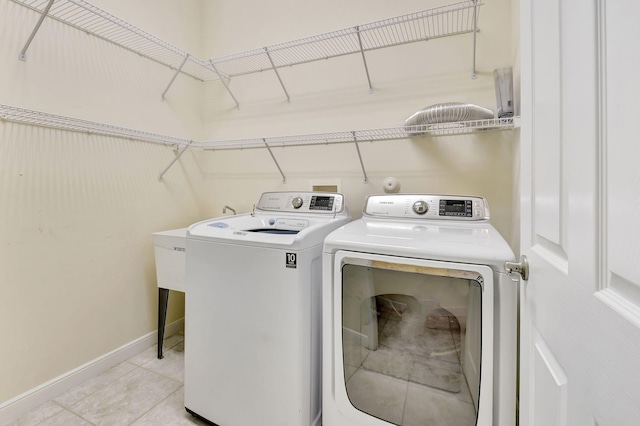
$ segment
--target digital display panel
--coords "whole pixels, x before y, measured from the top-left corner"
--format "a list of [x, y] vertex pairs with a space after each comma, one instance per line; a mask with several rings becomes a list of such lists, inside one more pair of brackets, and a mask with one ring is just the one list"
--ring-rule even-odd
[[334, 196], [313, 196], [309, 208], [311, 210], [326, 210], [331, 211], [333, 208]]
[[454, 200], [445, 200], [445, 212], [464, 212], [465, 210], [465, 203], [464, 201]]
[[472, 204], [471, 200], [440, 200], [439, 211], [439, 216], [453, 216], [468, 217], [472, 217]]

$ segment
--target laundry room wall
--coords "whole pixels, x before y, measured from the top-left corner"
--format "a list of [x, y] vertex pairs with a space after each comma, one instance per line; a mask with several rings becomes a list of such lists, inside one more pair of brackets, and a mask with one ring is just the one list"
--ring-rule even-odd
[[[7, 325], [0, 365], [0, 407], [6, 406], [45, 384], [153, 331], [156, 327], [157, 293], [151, 232], [186, 226], [201, 219], [220, 215], [225, 204], [240, 212], [249, 211], [261, 192], [273, 190], [307, 190], [314, 184], [338, 184], [347, 198], [352, 215], [359, 218], [365, 196], [382, 191], [382, 181], [390, 175], [400, 179], [402, 191], [474, 194], [488, 197], [494, 224], [517, 249], [517, 131], [497, 131], [459, 136], [415, 137], [406, 140], [359, 142], [368, 183], [364, 177], [354, 144], [272, 148], [286, 178], [285, 184], [266, 149], [219, 151], [189, 149], [158, 183], [157, 176], [177, 155], [171, 147], [125, 139], [25, 125], [0, 120], [0, 281], [4, 293], [0, 299], [0, 321]], [[370, 94], [361, 57], [355, 54], [280, 70], [292, 102], [288, 103], [274, 73], [268, 72], [233, 78], [229, 84], [240, 103], [239, 110], [218, 80], [203, 82], [181, 75], [176, 79], [163, 103], [159, 98], [175, 71], [68, 26], [47, 18], [28, 50], [26, 63], [17, 58], [39, 15], [9, 0], [0, 0], [0, 103], [199, 141], [292, 135], [401, 126], [405, 118], [425, 106], [449, 101], [470, 102], [496, 110], [492, 70], [517, 62], [513, 9], [518, 0], [494, 0], [481, 7], [477, 49], [477, 79], [471, 79], [472, 38], [469, 34], [368, 52], [366, 58], [374, 90]], [[221, 56], [449, 4], [441, 0], [332, 0], [318, 1], [288, 0], [231, 2], [218, 0], [89, 0], [92, 4], [201, 58]], [[168, 323], [184, 316], [183, 296], [171, 293]]]
[[[229, 86], [241, 106], [237, 108], [220, 81], [208, 81], [203, 99], [204, 138], [208, 140], [218, 140], [298, 135], [402, 126], [405, 119], [424, 107], [442, 102], [468, 102], [496, 110], [493, 72], [495, 68], [514, 65], [512, 0], [494, 0], [481, 6], [477, 44], [477, 78], [472, 80], [473, 37], [466, 34], [367, 52], [366, 57], [373, 88], [370, 94], [361, 55], [351, 55], [280, 69], [282, 80], [291, 98], [288, 102], [275, 74], [269, 71], [231, 78]], [[360, 142], [359, 147], [368, 181], [364, 182], [364, 176], [354, 144], [341, 144], [271, 148], [286, 177], [285, 184], [267, 149], [194, 151], [193, 155], [209, 193], [216, 195], [204, 200], [205, 208], [211, 215], [218, 214], [225, 203], [242, 212], [249, 211], [261, 192], [275, 190], [309, 190], [314, 183], [339, 183], [354, 218], [360, 217], [366, 195], [382, 192], [382, 181], [390, 175], [400, 180], [402, 192], [467, 194], [485, 196], [490, 204], [493, 223], [515, 249], [514, 216], [514, 196], [516, 155], [518, 139], [516, 131], [508, 130], [454, 136], [414, 137], [404, 140]], [[208, 57], [218, 57], [454, 3], [440, 0], [354, 1], [329, 0], [320, 2], [293, 0], [229, 2], [215, 0], [205, 3], [204, 53]]]
[[[0, 371], [0, 404], [19, 400], [21, 395], [154, 331], [157, 323], [157, 292], [151, 233], [185, 226], [203, 218], [198, 195], [199, 176], [192, 156], [185, 155], [166, 174], [161, 184], [156, 179], [177, 153], [169, 146], [0, 121], [0, 284], [0, 322], [4, 327]], [[0, 0], [0, 104], [15, 106], [173, 136], [197, 139], [200, 135], [200, 97], [202, 82], [179, 75], [163, 103], [160, 96], [175, 71], [52, 19], [46, 19], [27, 52], [27, 62], [18, 61], [18, 55], [40, 15], [9, 0]], [[91, 0], [93, 4], [185, 50], [200, 53], [201, 4], [200, 0], [168, 0], [104, 1]], [[184, 317], [184, 298], [179, 294], [171, 294], [168, 324]]]

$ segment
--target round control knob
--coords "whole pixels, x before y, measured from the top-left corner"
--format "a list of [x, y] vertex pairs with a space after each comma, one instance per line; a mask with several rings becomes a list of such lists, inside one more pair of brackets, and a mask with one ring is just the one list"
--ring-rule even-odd
[[428, 209], [428, 205], [426, 201], [421, 200], [416, 202], [413, 205], [413, 211], [419, 215], [423, 215], [427, 213]]
[[292, 201], [292, 205], [295, 209], [299, 209], [303, 204], [303, 199], [300, 197], [294, 197]]

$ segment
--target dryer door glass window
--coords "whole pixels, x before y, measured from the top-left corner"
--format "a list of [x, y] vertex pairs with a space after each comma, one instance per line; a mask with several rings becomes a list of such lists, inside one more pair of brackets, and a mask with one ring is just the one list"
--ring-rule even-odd
[[482, 277], [475, 281], [463, 273], [448, 277], [449, 270], [437, 269], [438, 275], [424, 273], [427, 269], [394, 265], [379, 269], [373, 267], [347, 264], [342, 267], [342, 332], [344, 381], [349, 401], [358, 410], [396, 425], [435, 425], [476, 426], [480, 388], [480, 375], [482, 315]]

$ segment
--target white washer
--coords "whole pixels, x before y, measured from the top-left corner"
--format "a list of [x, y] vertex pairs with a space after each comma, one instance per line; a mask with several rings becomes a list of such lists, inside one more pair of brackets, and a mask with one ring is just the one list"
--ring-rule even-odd
[[514, 261], [514, 254], [503, 238], [489, 223], [489, 210], [486, 200], [481, 197], [402, 194], [370, 196], [366, 201], [362, 218], [337, 229], [325, 239], [323, 266], [323, 426], [399, 425], [514, 426], [516, 422], [517, 318], [517, 283], [504, 272], [504, 261]]
[[268, 425], [277, 426], [289, 425], [296, 426], [319, 425], [321, 420], [321, 349], [322, 247], [325, 236], [350, 220], [342, 194], [314, 192], [272, 192], [263, 194], [252, 213], [207, 220], [190, 226], [187, 234], [185, 352], [185, 408], [191, 413], [211, 423], [226, 426]]

